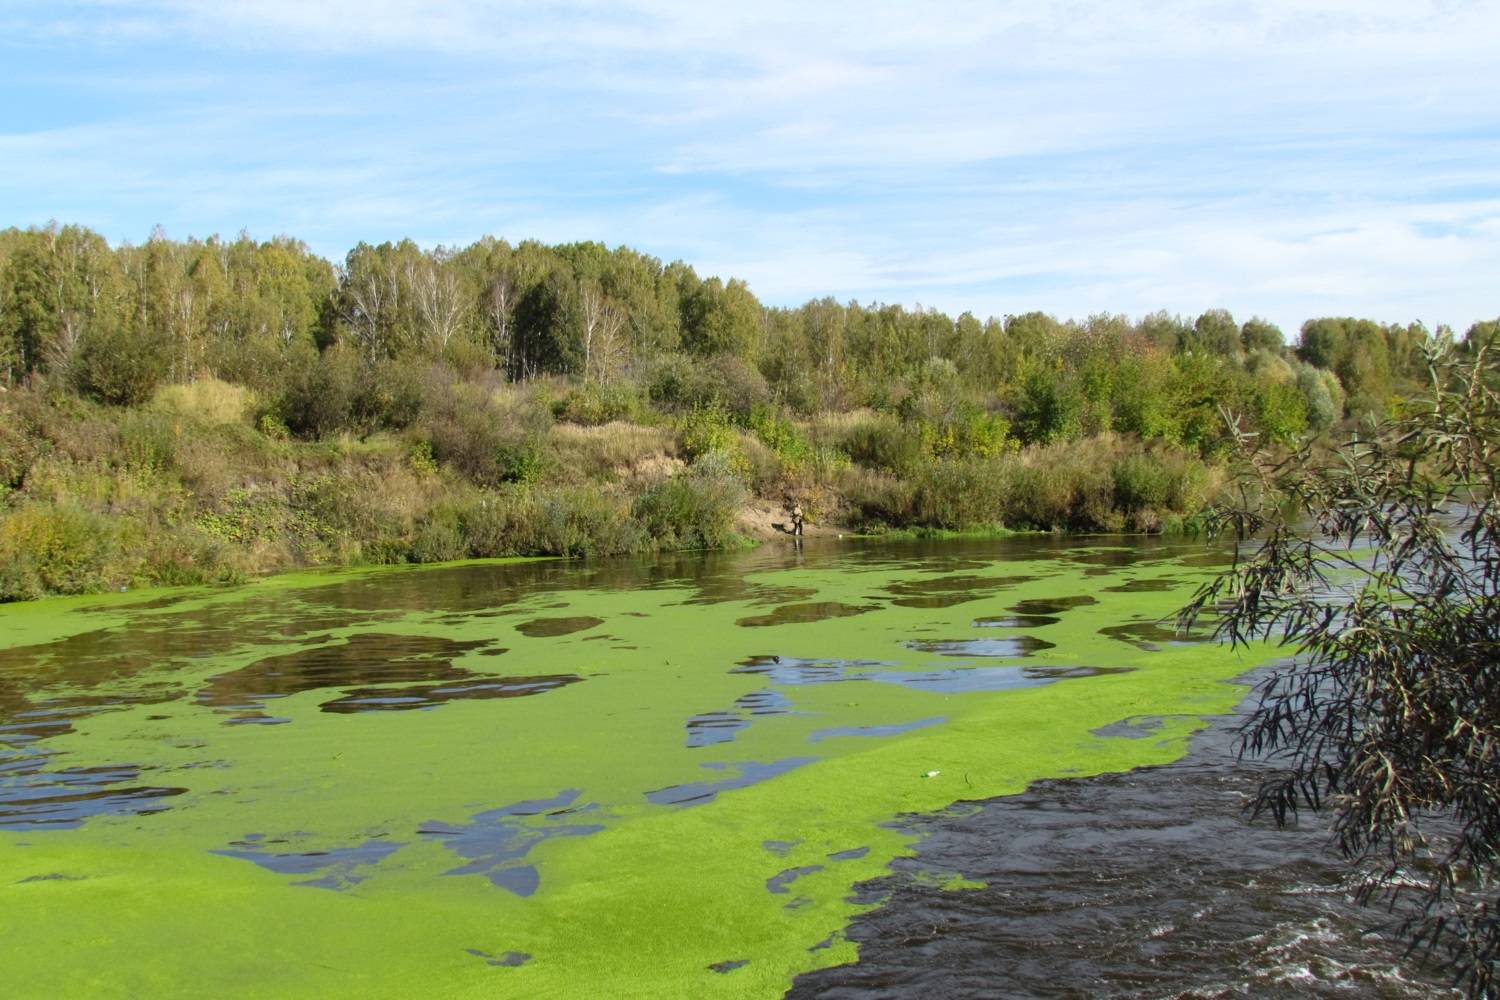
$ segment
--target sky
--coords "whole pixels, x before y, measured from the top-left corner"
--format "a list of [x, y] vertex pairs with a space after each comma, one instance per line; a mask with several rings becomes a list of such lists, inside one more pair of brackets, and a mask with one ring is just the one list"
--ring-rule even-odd
[[355, 244], [412, 237], [424, 246], [468, 244], [481, 236], [621, 244], [713, 274], [743, 278], [766, 304], [793, 305], [823, 295], [997, 316], [1040, 309], [1061, 318], [1229, 308], [1239, 320], [1259, 314], [1293, 334], [1309, 316], [1344, 315], [1458, 328], [1500, 314], [1500, 0], [1153, 0], [1053, 0], [911, 3], [761, 0], [755, 3], [316, 0], [0, 0], [0, 226], [81, 222], [113, 240], [143, 241], [158, 224], [172, 237], [293, 235], [336, 262]]

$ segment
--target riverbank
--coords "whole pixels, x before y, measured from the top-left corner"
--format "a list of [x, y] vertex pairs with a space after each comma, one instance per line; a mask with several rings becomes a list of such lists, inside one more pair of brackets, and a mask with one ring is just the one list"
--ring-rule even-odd
[[[1171, 530], [1201, 505], [1222, 476], [1215, 465], [1169, 444], [1110, 434], [1055, 444], [1005, 447], [992, 454], [940, 455], [920, 447], [921, 429], [876, 413], [827, 413], [800, 420], [758, 409], [742, 422], [716, 410], [638, 411], [633, 418], [581, 423], [567, 402], [578, 388], [562, 380], [477, 385], [437, 371], [424, 417], [405, 428], [304, 440], [287, 432], [251, 390], [215, 380], [162, 387], [142, 406], [103, 406], [41, 382], [0, 395], [0, 601], [158, 586], [228, 583], [305, 568], [432, 562], [528, 555], [590, 556], [738, 547], [788, 535], [787, 501], [804, 506], [809, 537], [859, 533]], [[456, 393], [475, 408], [448, 406]]]

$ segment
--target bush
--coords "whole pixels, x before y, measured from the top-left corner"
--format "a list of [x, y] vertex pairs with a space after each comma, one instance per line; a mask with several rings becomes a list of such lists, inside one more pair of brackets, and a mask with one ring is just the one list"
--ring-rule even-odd
[[[630, 515], [629, 505], [617, 494], [588, 488], [515, 485], [476, 494], [454, 508], [463, 555], [484, 558], [523, 555], [590, 556], [614, 555], [640, 551], [644, 546], [642, 534]], [[446, 528], [442, 528], [442, 544], [449, 544]]]
[[552, 404], [553, 415], [559, 420], [590, 426], [597, 426], [616, 421], [638, 422], [648, 408], [639, 390], [634, 386], [622, 383], [606, 385], [601, 383], [587, 383], [573, 389]]
[[32, 503], [23, 505], [0, 520], [0, 601], [29, 600], [49, 594], [73, 594], [107, 590], [129, 579], [131, 574], [118, 563], [119, 551], [116, 528], [108, 518], [70, 503]]
[[686, 472], [655, 484], [636, 499], [633, 510], [634, 515], [655, 547], [663, 549], [719, 549], [733, 546], [739, 541], [732, 528], [735, 515], [746, 498], [746, 490], [726, 458], [716, 454], [702, 459]]
[[854, 462], [899, 474], [908, 474], [927, 464], [927, 451], [919, 435], [909, 430], [894, 418], [886, 415], [873, 415], [850, 427], [841, 443], [842, 448]]
[[923, 526], [949, 530], [960, 530], [999, 526], [1004, 522], [1011, 486], [1008, 465], [991, 461], [946, 459], [930, 463], [916, 481], [912, 507], [913, 520]]
[[646, 382], [648, 397], [652, 403], [669, 410], [678, 411], [696, 408], [720, 408], [737, 420], [746, 422], [755, 406], [769, 402], [770, 391], [763, 377], [757, 369], [736, 357], [723, 355], [700, 359], [679, 355], [667, 355], [658, 359], [647, 371]]
[[278, 416], [288, 429], [300, 437], [307, 439], [320, 439], [354, 427], [354, 409], [360, 375], [361, 361], [353, 351], [335, 347], [316, 355], [309, 355], [305, 365], [293, 369], [278, 407]]
[[124, 406], [140, 405], [150, 399], [158, 384], [165, 380], [171, 364], [170, 344], [165, 336], [152, 333], [137, 333], [117, 328], [95, 328], [82, 341], [72, 361], [70, 373], [74, 383], [81, 392], [106, 404]]
[[493, 486], [508, 482], [531, 482], [540, 475], [543, 459], [540, 434], [504, 411], [493, 395], [482, 386], [470, 383], [433, 380], [421, 418], [420, 433], [429, 445], [434, 458], [453, 467], [468, 479], [482, 486]]

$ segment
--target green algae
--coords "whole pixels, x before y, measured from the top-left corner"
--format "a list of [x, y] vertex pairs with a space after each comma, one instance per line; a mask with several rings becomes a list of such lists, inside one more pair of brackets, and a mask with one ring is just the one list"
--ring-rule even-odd
[[[1169, 616], [1201, 578], [1194, 544], [1082, 548], [1042, 538], [907, 545], [831, 545], [651, 562], [479, 564], [296, 578], [230, 591], [186, 591], [4, 608], [0, 624], [0, 808], [55, 789], [91, 767], [120, 787], [185, 788], [142, 812], [127, 800], [89, 814], [90, 799], [72, 803], [76, 824], [34, 822], [0, 811], [0, 929], [9, 945], [8, 980], [18, 995], [245, 995], [780, 996], [798, 973], [856, 958], [841, 930], [872, 902], [851, 891], [911, 851], [916, 834], [892, 821], [1022, 789], [1037, 778], [1118, 770], [1176, 760], [1204, 714], [1227, 711], [1243, 693], [1230, 681], [1258, 658], [1207, 645], [1148, 644], [1110, 629]], [[1050, 621], [1032, 625], [1026, 656], [966, 658], [932, 644], [996, 635], [975, 621], [1047, 605]], [[1008, 670], [1025, 683], [974, 691], [920, 682], [955, 670]], [[524, 695], [437, 698], [434, 687], [520, 679], [535, 683]], [[909, 605], [904, 596], [980, 593], [957, 607]], [[769, 623], [779, 607], [859, 607], [860, 615], [790, 614]], [[411, 710], [327, 710], [352, 698]], [[577, 630], [525, 627], [544, 619], [598, 622]], [[720, 720], [712, 739], [694, 738], [694, 719]]]

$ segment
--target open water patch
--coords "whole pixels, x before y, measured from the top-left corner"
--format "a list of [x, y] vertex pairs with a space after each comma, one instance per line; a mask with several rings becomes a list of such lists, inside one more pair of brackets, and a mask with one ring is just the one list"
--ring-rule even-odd
[[685, 724], [688, 732], [686, 744], [689, 748], [699, 748], [733, 741], [738, 733], [749, 726], [754, 717], [789, 714], [793, 708], [792, 701], [770, 688], [750, 692], [737, 698], [732, 709], [701, 714], [693, 717]]
[[1008, 608], [1013, 612], [1024, 615], [1039, 615], [1054, 616], [1076, 608], [1098, 604], [1098, 599], [1090, 595], [1073, 595], [1060, 597], [1025, 599]]
[[1152, 593], [1165, 592], [1179, 589], [1184, 585], [1181, 581], [1169, 578], [1145, 578], [1132, 580], [1116, 585], [1103, 588], [1104, 592], [1117, 593]]
[[991, 616], [975, 619], [972, 623], [974, 627], [983, 628], [1019, 628], [1023, 629], [1038, 628], [1056, 624], [1060, 622], [1062, 618], [1052, 615], [1030, 614], [1012, 614], [1008, 615]]
[[490, 966], [512, 968], [522, 966], [534, 956], [528, 953], [517, 951], [508, 951], [497, 954], [489, 953], [479, 949], [465, 949], [465, 953], [481, 958]]
[[1175, 625], [1159, 621], [1135, 621], [1099, 628], [1099, 634], [1134, 646], [1145, 651], [1156, 651], [1169, 646], [1182, 646], [1199, 644], [1208, 640], [1208, 634], [1202, 631], [1196, 635], [1177, 629]]
[[859, 737], [874, 738], [894, 736], [946, 722], [946, 716], [936, 716], [910, 722], [882, 725], [849, 726], [829, 727], [816, 730], [809, 734], [808, 741], [814, 743], [820, 742], [825, 739], [841, 737]]
[[289, 842], [283, 839], [268, 839], [262, 834], [252, 833], [224, 849], [213, 850], [208, 853], [250, 861], [267, 870], [285, 875], [311, 875], [315, 877], [291, 883], [296, 886], [319, 888], [341, 891], [359, 884], [369, 877], [369, 869], [381, 863], [406, 844], [380, 839], [372, 839], [356, 845], [298, 852], [286, 852], [275, 849]]
[[717, 781], [692, 782], [669, 786], [645, 793], [646, 800], [658, 805], [694, 806], [706, 804], [715, 800], [720, 792], [743, 788], [768, 780], [820, 759], [816, 757], [792, 757], [772, 762], [710, 762], [699, 765], [706, 769], [721, 771], [735, 769], [740, 773]]
[[140, 769], [129, 765], [93, 766], [46, 770], [45, 765], [51, 755], [25, 753], [0, 759], [0, 829], [69, 829], [78, 827], [91, 817], [102, 815], [140, 815], [160, 812], [170, 808], [169, 799], [187, 792], [186, 788], [134, 784], [140, 777]]
[[774, 894], [789, 894], [791, 884], [801, 877], [824, 870], [824, 866], [819, 864], [789, 868], [777, 873], [766, 880], [767, 891]]
[[792, 686], [860, 679], [863, 675], [851, 672], [864, 668], [892, 666], [896, 664], [871, 660], [811, 659], [775, 655], [757, 655], [743, 661], [731, 669], [731, 673], [763, 674], [773, 683]]
[[903, 645], [916, 651], [956, 657], [1012, 658], [1026, 657], [1045, 649], [1055, 648], [1056, 644], [1031, 636], [1012, 636], [1014, 637], [940, 640], [905, 640]]
[[919, 608], [942, 608], [990, 597], [1001, 590], [1036, 580], [1034, 576], [1019, 576], [997, 577], [970, 574], [899, 582], [888, 585], [885, 589], [895, 597], [890, 603], [897, 606]]
[[540, 887], [540, 874], [525, 858], [536, 845], [550, 838], [588, 836], [604, 830], [603, 825], [571, 822], [574, 817], [595, 811], [596, 805], [574, 806], [582, 790], [566, 789], [551, 798], [521, 801], [473, 815], [468, 823], [452, 824], [434, 820], [423, 824], [417, 831], [420, 836], [437, 839], [450, 851], [465, 859], [466, 863], [443, 872], [447, 876], [481, 875], [497, 887], [523, 897], [532, 896]]

